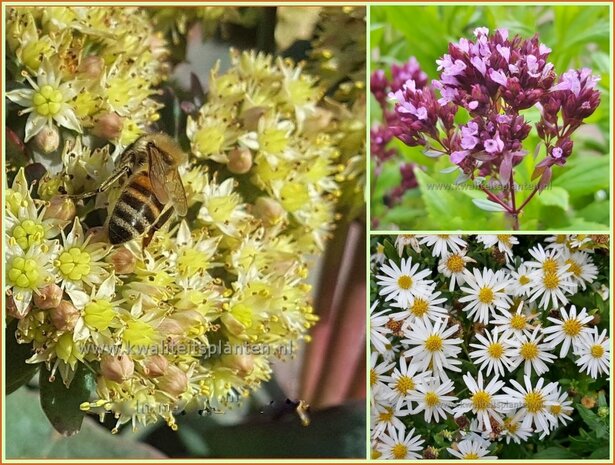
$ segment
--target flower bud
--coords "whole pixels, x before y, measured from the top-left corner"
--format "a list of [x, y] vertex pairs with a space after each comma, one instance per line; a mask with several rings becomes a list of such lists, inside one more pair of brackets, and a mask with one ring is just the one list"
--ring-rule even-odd
[[333, 113], [331, 111], [320, 108], [317, 108], [306, 120], [304, 124], [304, 129], [305, 133], [310, 134], [316, 134], [326, 129], [331, 123], [333, 117]]
[[20, 320], [24, 318], [28, 314], [32, 308], [32, 303], [29, 304], [24, 310], [20, 311], [16, 304], [15, 305], [14, 297], [8, 294], [5, 299], [7, 314], [10, 316]]
[[108, 236], [107, 232], [104, 227], [100, 226], [96, 226], [98, 227], [93, 227], [88, 229], [86, 233], [86, 238], [89, 238], [89, 243], [104, 242], [108, 242]]
[[423, 450], [423, 458], [426, 459], [438, 459], [439, 453], [437, 449], [431, 446], [428, 447]]
[[44, 154], [48, 154], [53, 152], [57, 150], [60, 142], [60, 137], [59, 132], [56, 126], [46, 126], [39, 132], [38, 132], [34, 138], [34, 146], [36, 149]]
[[124, 246], [120, 246], [110, 257], [111, 263], [113, 264], [116, 274], [130, 274], [134, 272], [136, 264], [136, 258], [130, 250]]
[[102, 73], [104, 65], [104, 61], [100, 56], [90, 55], [81, 61], [79, 68], [80, 72], [85, 74], [87, 78], [94, 80], [98, 79]]
[[596, 398], [591, 396], [583, 396], [581, 400], [581, 404], [586, 408], [591, 409], [595, 407], [596, 405]]
[[258, 107], [253, 107], [243, 112], [241, 118], [243, 122], [244, 129], [247, 131], [253, 131], [257, 130], [259, 120], [264, 114], [266, 110], [266, 107], [256, 106]]
[[144, 370], [146, 375], [151, 378], [163, 376], [166, 372], [168, 367], [168, 360], [162, 355], [158, 354], [150, 357], [144, 362]]
[[254, 215], [261, 219], [268, 226], [276, 224], [280, 219], [284, 215], [285, 211], [280, 203], [269, 197], [260, 197], [256, 199], [254, 206]]
[[134, 373], [134, 363], [128, 355], [123, 354], [118, 356], [104, 356], [101, 361], [100, 366], [101, 372], [104, 377], [114, 382], [121, 383], [131, 378]]
[[254, 369], [254, 356], [247, 354], [241, 354], [239, 355], [230, 355], [223, 358], [224, 365], [236, 371], [239, 376], [244, 377], [248, 376]]
[[59, 195], [52, 197], [47, 208], [46, 208], [43, 219], [56, 219], [65, 222], [72, 222], [76, 214], [76, 207], [74, 202], [70, 197]]
[[49, 315], [54, 326], [61, 331], [72, 331], [75, 327], [77, 321], [80, 315], [79, 310], [75, 308], [73, 304], [67, 300], [63, 300], [54, 308], [49, 309]]
[[111, 112], [112, 113], [106, 113], [99, 117], [92, 128], [92, 133], [97, 136], [107, 140], [115, 139], [120, 136], [123, 128], [123, 121], [121, 117], [115, 113]]
[[253, 160], [252, 159], [252, 154], [250, 150], [246, 148], [236, 148], [230, 152], [229, 156], [229, 160], [227, 166], [230, 171], [235, 174], [245, 174], [251, 169]]
[[158, 388], [172, 396], [176, 397], [185, 392], [188, 386], [188, 378], [185, 372], [176, 366], [174, 365], [169, 365], [164, 376], [159, 379]]
[[33, 299], [36, 306], [41, 309], [49, 309], [57, 307], [62, 302], [63, 291], [60, 287], [55, 284], [49, 284], [40, 290], [39, 294], [35, 293]]
[[604, 406], [599, 408], [597, 413], [599, 417], [603, 418], [607, 418], [609, 414], [609, 408], [606, 406]]

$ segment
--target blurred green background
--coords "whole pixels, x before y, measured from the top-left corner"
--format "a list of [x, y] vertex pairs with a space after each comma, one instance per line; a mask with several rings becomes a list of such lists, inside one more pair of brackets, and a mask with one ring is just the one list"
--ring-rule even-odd
[[[609, 228], [610, 124], [610, 35], [609, 6], [570, 5], [560, 6], [536, 5], [476, 6], [375, 6], [371, 6], [371, 72], [380, 69], [388, 70], [393, 63], [402, 63], [414, 55], [431, 80], [438, 77], [435, 60], [447, 52], [449, 42], [472, 36], [475, 27], [485, 26], [490, 29], [507, 28], [511, 35], [518, 34], [527, 39], [538, 33], [541, 41], [552, 49], [550, 59], [559, 75], [571, 68], [589, 67], [600, 77], [601, 104], [598, 109], [574, 135], [575, 148], [565, 167], [554, 167], [551, 187], [529, 203], [520, 219], [522, 230], [604, 230]], [[435, 159], [426, 157], [418, 147], [407, 147], [397, 140], [390, 143], [399, 150], [402, 160], [415, 163], [424, 169], [418, 172], [419, 187], [406, 192], [400, 204], [390, 208], [383, 203], [384, 195], [400, 183], [399, 158], [385, 163], [379, 176], [374, 177], [374, 160], [371, 160], [371, 211], [372, 227], [381, 230], [396, 228], [405, 229], [458, 229], [487, 230], [510, 229], [511, 225], [502, 213], [491, 213], [480, 210], [472, 203], [472, 198], [485, 198], [483, 192], [472, 190], [459, 191], [427, 190], [425, 185], [435, 183], [454, 183], [457, 173], [444, 174], [439, 171], [453, 165], [443, 157]], [[535, 164], [544, 157], [544, 146], [537, 159], [529, 155], [516, 169], [515, 181], [519, 184], [529, 183]], [[381, 120], [380, 107], [372, 96], [370, 106], [372, 124]], [[525, 149], [532, 154], [539, 140], [534, 129], [525, 143]], [[523, 113], [528, 121], [535, 122], [539, 119], [538, 109], [532, 108]], [[529, 193], [529, 189], [517, 195], [523, 200]]]

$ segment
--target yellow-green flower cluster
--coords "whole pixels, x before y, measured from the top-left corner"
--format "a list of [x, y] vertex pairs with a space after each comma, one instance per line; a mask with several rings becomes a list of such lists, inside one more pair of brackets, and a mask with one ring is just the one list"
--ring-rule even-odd
[[[66, 217], [46, 219], [51, 203], [33, 199], [22, 169], [7, 193], [6, 214], [9, 219], [6, 294], [11, 300], [12, 316], [19, 319], [17, 341], [33, 345], [34, 352], [28, 363], [44, 363], [52, 373], [59, 373], [66, 384], [71, 382], [79, 362], [98, 368], [97, 398], [81, 407], [99, 415], [114, 414], [119, 425], [129, 422], [135, 427], [164, 418], [171, 427], [175, 427], [174, 415], [183, 410], [224, 409], [247, 395], [270, 377], [272, 359], [292, 356], [294, 347], [316, 320], [310, 305], [310, 286], [305, 283], [309, 267], [297, 242], [278, 225], [267, 224], [249, 212], [252, 208], [236, 190], [237, 183], [232, 177], [220, 182], [196, 166], [183, 173], [191, 204], [199, 215], [159, 231], [145, 250], [137, 240], [111, 249], [96, 228], [88, 228], [76, 217], [65, 234], [57, 225], [67, 225]], [[73, 151], [74, 157], [89, 156], [89, 150]], [[77, 214], [88, 210], [80, 207]]]
[[59, 145], [58, 129], [64, 128], [70, 131], [67, 135], [73, 136], [77, 133], [97, 136], [125, 146], [135, 140], [158, 116], [159, 104], [154, 101], [155, 87], [166, 75], [164, 60], [166, 52], [163, 40], [155, 32], [147, 14], [141, 8], [78, 7], [12, 7], [7, 10], [6, 36], [9, 86], [7, 97], [19, 107], [19, 115], [27, 116], [23, 138], [26, 143], [34, 139], [34, 150], [45, 153], [53, 152]]
[[[339, 164], [340, 150], [333, 135], [323, 130], [331, 119], [330, 112], [319, 106], [323, 93], [315, 78], [303, 72], [302, 68], [289, 61], [254, 52], [232, 54], [232, 68], [222, 75], [215, 68], [210, 75], [208, 102], [199, 109], [198, 116], [188, 119], [187, 132], [193, 152], [202, 162], [215, 162], [219, 178], [237, 179], [239, 190], [251, 205], [251, 210], [257, 217], [290, 233], [304, 251], [321, 251], [330, 233], [335, 214], [336, 203], [340, 193], [338, 183], [343, 166]], [[200, 218], [207, 221], [214, 209], [201, 210]], [[233, 208], [222, 202], [218, 208]]]

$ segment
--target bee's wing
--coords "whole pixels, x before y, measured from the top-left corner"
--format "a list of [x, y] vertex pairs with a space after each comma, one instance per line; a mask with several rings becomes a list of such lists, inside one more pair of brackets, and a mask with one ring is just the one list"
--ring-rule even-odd
[[167, 204], [171, 200], [177, 212], [181, 216], [185, 216], [187, 209], [187, 203], [184, 188], [178, 173], [176, 169], [169, 169], [168, 165], [164, 162], [163, 157], [159, 149], [154, 146], [149, 146], [149, 175], [153, 191], [158, 200], [163, 204]]

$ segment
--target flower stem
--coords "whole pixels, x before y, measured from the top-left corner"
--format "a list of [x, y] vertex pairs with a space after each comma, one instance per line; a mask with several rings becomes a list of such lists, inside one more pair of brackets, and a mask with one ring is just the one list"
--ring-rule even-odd
[[521, 212], [523, 209], [527, 204], [533, 197], [538, 191], [539, 188], [538, 185], [536, 185], [531, 193], [528, 197], [521, 205], [518, 209], [517, 212]]
[[514, 180], [512, 170], [511, 172], [509, 182], [509, 191], [511, 199], [511, 205], [512, 209], [511, 213], [510, 213], [513, 219], [513, 230], [519, 230], [519, 212], [516, 208], [516, 194], [514, 186]]
[[483, 186], [481, 186], [481, 190], [486, 193], [489, 198], [489, 199], [503, 207], [508, 212], [506, 213], [512, 214], [512, 212], [511, 207], [504, 202], [494, 194], [486, 188]]

